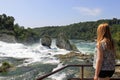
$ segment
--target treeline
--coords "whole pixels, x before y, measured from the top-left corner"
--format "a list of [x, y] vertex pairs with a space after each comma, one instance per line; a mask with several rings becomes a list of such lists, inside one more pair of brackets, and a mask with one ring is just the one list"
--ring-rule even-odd
[[52, 37], [52, 38], [56, 38], [57, 36], [60, 32], [64, 32], [67, 36], [69, 39], [79, 39], [88, 40], [92, 40], [96, 38], [96, 32], [97, 26], [101, 23], [106, 23], [110, 24], [111, 28], [111, 31], [113, 35], [113, 37], [117, 37], [116, 36], [120, 31], [120, 19], [114, 18], [112, 19], [105, 19], [96, 21], [84, 22], [76, 23], [64, 26], [51, 26], [39, 28], [34, 28], [33, 30], [35, 33], [36, 31], [38, 35], [39, 33], [39, 37], [43, 37], [42, 36], [47, 34], [48, 35]]
[[15, 37], [18, 42], [27, 43], [25, 42], [29, 43], [33, 43], [39, 40], [39, 38], [37, 34], [33, 32], [33, 30], [29, 28], [27, 29], [26, 29], [22, 26], [17, 25], [19, 24], [14, 24], [15, 19], [13, 18], [15, 17], [9, 16], [5, 15], [7, 14], [3, 14], [1, 15], [0, 16], [0, 34], [6, 34], [15, 36]]

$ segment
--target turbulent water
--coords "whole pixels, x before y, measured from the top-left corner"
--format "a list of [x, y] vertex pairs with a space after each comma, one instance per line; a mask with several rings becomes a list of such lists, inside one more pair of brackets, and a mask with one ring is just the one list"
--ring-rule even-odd
[[[34, 80], [37, 78], [35, 77], [41, 76], [52, 71], [61, 67], [65, 65], [65, 64], [63, 65], [58, 58], [55, 57], [55, 55], [60, 54], [64, 54], [69, 53], [69, 51], [62, 49], [57, 48], [55, 45], [55, 40], [52, 41], [51, 49], [48, 48], [41, 45], [41, 43], [37, 43], [33, 45], [24, 45], [20, 43], [8, 43], [0, 41], [0, 63], [6, 61], [10, 62], [13, 66], [13, 67], [10, 71], [2, 73], [0, 73], [0, 80]], [[95, 43], [93, 42], [89, 42], [77, 40], [71, 40], [71, 43], [74, 43], [81, 52], [85, 54], [85, 53], [88, 54], [93, 53], [95, 45]], [[72, 74], [69, 74], [70, 70], [72, 70], [73, 69], [69, 69], [69, 72], [66, 70], [60, 72], [54, 75], [47, 78], [46, 80], [64, 80], [68, 77], [72, 76]]]

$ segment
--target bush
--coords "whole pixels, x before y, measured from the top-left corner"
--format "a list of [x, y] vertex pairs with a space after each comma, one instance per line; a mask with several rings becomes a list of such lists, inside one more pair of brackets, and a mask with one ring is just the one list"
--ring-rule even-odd
[[5, 72], [10, 68], [12, 67], [10, 63], [8, 62], [3, 62], [0, 68], [0, 72]]

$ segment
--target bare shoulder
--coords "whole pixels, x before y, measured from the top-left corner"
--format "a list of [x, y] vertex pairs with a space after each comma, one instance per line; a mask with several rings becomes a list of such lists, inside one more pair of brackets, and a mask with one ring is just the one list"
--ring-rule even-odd
[[96, 46], [99, 50], [101, 46], [101, 43], [97, 43]]
[[101, 42], [101, 44], [104, 43], [106, 43], [107, 40], [105, 39], [104, 38]]

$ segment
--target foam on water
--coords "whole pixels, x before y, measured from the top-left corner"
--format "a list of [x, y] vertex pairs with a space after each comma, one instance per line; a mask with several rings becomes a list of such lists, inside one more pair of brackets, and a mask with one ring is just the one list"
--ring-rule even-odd
[[[61, 74], [57, 73], [49, 77], [50, 78], [53, 80], [64, 80], [62, 79], [66, 78], [66, 73], [64, 72], [60, 73]], [[61, 63], [59, 64], [58, 65], [58, 66], [52, 70], [54, 71], [63, 67], [63, 64]], [[65, 65], [64, 64], [64, 66], [65, 66]]]

